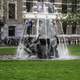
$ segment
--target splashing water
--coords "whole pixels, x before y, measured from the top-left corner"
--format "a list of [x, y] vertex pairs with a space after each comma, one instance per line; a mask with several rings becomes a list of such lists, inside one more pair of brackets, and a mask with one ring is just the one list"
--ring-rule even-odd
[[[37, 33], [36, 38], [34, 37], [36, 39], [32, 39], [32, 42], [29, 42], [25, 43], [25, 40], [22, 44], [21, 42], [25, 35], [27, 36], [28, 35], [28, 38], [31, 36], [27, 34], [25, 33], [27, 29], [26, 26], [23, 32], [23, 34], [21, 38], [20, 43], [17, 50], [16, 58], [19, 59], [17, 58], [22, 59], [29, 59], [38, 58], [38, 57], [42, 59], [44, 58], [47, 59], [51, 59], [49, 58], [53, 59], [50, 57], [57, 58], [69, 58], [69, 52], [65, 41], [65, 37], [64, 39], [63, 37], [64, 43], [58, 42], [60, 43], [57, 43], [59, 39], [57, 36], [58, 34], [59, 36], [61, 31], [63, 34], [62, 24], [58, 19], [58, 21], [55, 19], [60, 18], [57, 11], [56, 11], [54, 6], [50, 3], [47, 2], [47, 3], [38, 2], [35, 6], [33, 6], [31, 11], [33, 12], [31, 13], [36, 12], [36, 17], [33, 18], [36, 19], [37, 23], [36, 21], [37, 25], [36, 24], [37, 28]], [[42, 15], [40, 19], [39, 14], [41, 14]], [[37, 46], [39, 47], [36, 47], [36, 44], [39, 44]], [[29, 47], [26, 47], [26, 43], [28, 46]], [[35, 8], [37, 7], [37, 12]], [[28, 15], [27, 18], [29, 19]], [[39, 40], [38, 38], [39, 35]], [[29, 45], [27, 44], [30, 43]], [[26, 48], [26, 52], [25, 50]], [[38, 43], [37, 42], [38, 40]]]
[[24, 49], [26, 47], [24, 45], [20, 43], [17, 49], [17, 53], [16, 57], [19, 59], [25, 59], [26, 57]]

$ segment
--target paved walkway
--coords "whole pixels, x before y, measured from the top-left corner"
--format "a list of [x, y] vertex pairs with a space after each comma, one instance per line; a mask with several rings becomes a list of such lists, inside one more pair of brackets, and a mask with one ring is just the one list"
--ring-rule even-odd
[[9, 47], [5, 46], [7, 47], [0, 47], [1, 48], [16, 48], [18, 47], [7, 46]]

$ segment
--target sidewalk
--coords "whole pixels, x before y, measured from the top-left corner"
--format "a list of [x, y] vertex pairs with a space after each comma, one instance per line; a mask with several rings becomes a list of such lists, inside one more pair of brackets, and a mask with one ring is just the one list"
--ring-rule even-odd
[[15, 46], [3, 46], [1, 47], [0, 45], [0, 48], [18, 48]]

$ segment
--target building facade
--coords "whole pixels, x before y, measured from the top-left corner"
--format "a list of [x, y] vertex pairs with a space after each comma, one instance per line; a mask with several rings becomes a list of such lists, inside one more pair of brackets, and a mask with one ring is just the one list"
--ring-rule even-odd
[[0, 0], [0, 41], [1, 39], [1, 33], [2, 35], [1, 30], [2, 32], [1, 28], [4, 26], [3, 15], [3, 0]]
[[[2, 40], [3, 39], [7, 37], [8, 38], [20, 37], [22, 34], [24, 27], [24, 19], [23, 16], [25, 11], [26, 13], [30, 12], [30, 9], [34, 4], [35, 6], [34, 1], [40, 1], [38, 2], [43, 1], [48, 1], [48, 0], [0, 0], [0, 7], [1, 5], [0, 10], [0, 15], [1, 13], [0, 17], [2, 21], [3, 19], [4, 25], [4, 26], [0, 28], [2, 28], [1, 35]], [[56, 6], [60, 7], [59, 6], [58, 4], [57, 6], [57, 2], [61, 0], [57, 0], [56, 1], [55, 3], [55, 0], [49, 0], [50, 2], [54, 2], [52, 3], [56, 4]], [[34, 28], [33, 30], [35, 30]]]
[[[5, 24], [3, 28], [4, 30], [3, 31], [2, 38], [4, 39], [6, 37], [19, 37], [20, 36], [23, 29], [23, 25], [22, 12], [22, 0], [3, 0], [3, 15], [5, 22]], [[21, 31], [20, 32], [20, 30], [21, 30]]]
[[[68, 12], [75, 13], [77, 12], [78, 14], [80, 11], [80, 0], [4, 0], [0, 0], [0, 20], [4, 22], [4, 26], [5, 27], [0, 27], [1, 37], [3, 40], [5, 37], [14, 38], [12, 37], [16, 38], [20, 37], [22, 34], [24, 27], [24, 21], [25, 21], [23, 17], [24, 13], [26, 13], [30, 12], [31, 7], [36, 4], [30, 3], [33, 1], [33, 2], [36, 1], [49, 1], [53, 3], [57, 8], [58, 11], [64, 13], [62, 14], [67, 14]], [[63, 27], [64, 33], [69, 35], [76, 34], [80, 34], [80, 25], [75, 22], [76, 23], [69, 23], [69, 25], [66, 21], [66, 23], [62, 23]], [[2, 32], [1, 33], [1, 28], [2, 28]]]

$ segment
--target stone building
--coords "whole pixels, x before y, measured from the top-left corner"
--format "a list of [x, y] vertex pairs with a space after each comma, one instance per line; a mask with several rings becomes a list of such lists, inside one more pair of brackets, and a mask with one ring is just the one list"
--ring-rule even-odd
[[0, 0], [0, 40], [1, 38], [1, 29], [4, 25], [3, 16], [3, 0]]
[[22, 12], [22, 0], [3, 0], [3, 15], [5, 22], [5, 24], [3, 28], [4, 30], [3, 31], [2, 38], [9, 37], [19, 37], [20, 36], [23, 29], [23, 25]]
[[[0, 28], [2, 28], [2, 32], [0, 31], [2, 34], [1, 33], [1, 38], [4, 39], [5, 37], [10, 38], [20, 37], [21, 36], [23, 31], [22, 31], [24, 28], [24, 17], [23, 19], [24, 12], [28, 12], [27, 13], [29, 12], [32, 5], [33, 5], [32, 1], [34, 2], [35, 1], [49, 1], [47, 0], [4, 0], [0, 0], [0, 7], [1, 5], [0, 10], [0, 15], [1, 13], [0, 18], [4, 23], [4, 26]], [[56, 3], [57, 2], [61, 0], [55, 0], [57, 1], [55, 2], [54, 0], [49, 0], [50, 1], [54, 3], [54, 5], [55, 3], [57, 7], [58, 6], [59, 7], [59, 5], [56, 4]]]
[[[30, 12], [31, 5], [32, 7], [33, 5], [34, 4], [29, 2], [32, 1], [30, 2], [34, 1], [32, 2], [37, 1], [49, 1], [53, 3], [57, 8], [59, 12], [65, 13], [68, 14], [66, 13], [71, 12], [73, 13], [78, 12], [79, 14], [80, 10], [80, 0], [0, 0], [0, 23], [5, 25], [0, 25], [1, 38], [4, 39], [5, 37], [9, 38], [13, 38], [17, 37], [17, 38], [21, 36], [22, 34], [22, 32], [24, 28], [24, 21], [25, 21], [23, 17], [24, 13], [26, 12], [26, 13]], [[80, 25], [76, 23], [75, 24], [73, 23], [74, 24], [69, 24], [66, 22], [67, 23], [63, 23], [63, 27], [64, 33], [69, 35], [76, 34], [80, 34]], [[2, 26], [4, 27], [1, 27]]]

